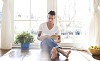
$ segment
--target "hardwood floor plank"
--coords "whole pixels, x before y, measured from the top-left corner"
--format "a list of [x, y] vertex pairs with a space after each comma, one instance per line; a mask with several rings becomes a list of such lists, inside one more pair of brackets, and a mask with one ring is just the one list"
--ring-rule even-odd
[[[47, 53], [42, 53], [40, 49], [31, 49], [27, 51], [27, 50], [24, 50], [23, 51], [19, 49], [13, 49], [11, 50], [5, 54], [0, 59], [5, 60], [5, 61], [10, 60], [10, 61], [53, 61], [50, 59], [50, 56]], [[88, 54], [87, 55], [84, 52], [80, 51], [72, 50], [71, 53], [69, 56], [68, 60], [66, 59], [67, 58], [62, 55], [61, 53], [59, 57], [59, 59], [57, 59], [55, 61], [90, 61], [88, 59], [90, 59], [89, 57], [91, 57], [91, 59], [94, 59], [91, 57], [91, 55]], [[65, 51], [67, 51], [67, 49], [64, 49]], [[83, 56], [86, 56], [86, 57]], [[86, 58], [86, 57], [88, 57]], [[1, 61], [1, 60], [0, 60]], [[96, 60], [95, 60], [96, 61]]]
[[72, 51], [69, 57], [69, 61], [89, 61], [86, 59], [81, 55], [80, 56], [80, 52], [79, 54], [78, 52], [74, 50], [75, 51]]
[[81, 55], [89, 61], [100, 61], [100, 58], [100, 56], [95, 57], [98, 58], [99, 58], [99, 59], [92, 58], [94, 57], [91, 55], [91, 54], [83, 52], [78, 51]]
[[0, 58], [2, 56], [10, 50], [8, 49], [0, 49]]

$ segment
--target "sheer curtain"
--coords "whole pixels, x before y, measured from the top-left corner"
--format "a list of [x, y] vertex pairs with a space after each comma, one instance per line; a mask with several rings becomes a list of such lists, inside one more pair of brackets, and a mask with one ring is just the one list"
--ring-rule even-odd
[[12, 32], [14, 31], [11, 29], [13, 29], [12, 26], [13, 25], [12, 22], [13, 24], [12, 18], [13, 14], [12, 16], [11, 2], [12, 3], [11, 1], [13, 0], [2, 0], [3, 2], [3, 12], [2, 10], [3, 14], [1, 26], [1, 49], [11, 49], [12, 48], [13, 34]]
[[[2, 0], [0, 0], [0, 13], [1, 11], [2, 13], [1, 9], [2, 10], [3, 3]], [[1, 22], [0, 24], [0, 49], [1, 47]], [[1, 13], [0, 14], [0, 22], [2, 18], [1, 16]]]
[[89, 36], [90, 45], [99, 45], [100, 47], [100, 6], [99, 8], [100, 4], [100, 0], [94, 0], [93, 4], [93, 8], [94, 12], [93, 10], [94, 14], [93, 12], [93, 17], [90, 24], [90, 30], [89, 33], [90, 31]]
[[84, 40], [86, 41], [80, 43], [77, 47], [80, 49], [88, 50], [88, 48], [92, 45], [96, 45], [100, 46], [100, 0], [90, 0], [92, 1], [91, 5], [92, 3], [92, 6], [91, 10], [92, 8], [91, 19], [89, 23], [89, 27], [87, 26], [89, 28], [86, 28], [90, 30], [86, 32], [89, 32], [88, 37], [87, 39], [89, 40], [86, 40], [84, 39], [86, 37], [82, 37], [83, 39]]
[[[100, 0], [91, 0], [93, 1], [92, 4], [92, 8], [91, 21], [89, 23], [89, 31], [86, 32], [89, 32], [88, 36], [88, 40], [87, 40], [83, 42], [79, 45], [77, 46], [80, 48], [85, 50], [89, 50], [87, 49], [92, 45], [96, 45], [100, 46]], [[83, 39], [84, 41], [84, 36]]]

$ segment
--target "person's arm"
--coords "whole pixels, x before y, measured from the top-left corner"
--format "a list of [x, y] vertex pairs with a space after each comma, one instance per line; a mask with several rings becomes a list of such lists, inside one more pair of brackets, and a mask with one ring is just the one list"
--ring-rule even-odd
[[39, 31], [38, 33], [38, 37], [40, 37], [42, 33], [42, 31]]
[[42, 33], [42, 31], [40, 31], [39, 30], [37, 39], [40, 40], [41, 40], [41, 37], [40, 37]]
[[51, 37], [47, 35], [41, 36], [42, 32], [43, 31], [39, 31], [38, 34], [38, 35], [37, 39], [41, 41], [46, 40], [44, 39]]
[[60, 43], [61, 41], [61, 35], [57, 35], [58, 39], [56, 43]]
[[54, 34], [58, 37], [57, 38], [55, 41], [56, 43], [60, 43], [61, 41], [61, 33], [59, 27], [57, 25], [57, 32]]
[[44, 24], [42, 23], [39, 27], [39, 29], [37, 39], [41, 41], [42, 41], [47, 37], [42, 36], [42, 31], [44, 27], [43, 28]]

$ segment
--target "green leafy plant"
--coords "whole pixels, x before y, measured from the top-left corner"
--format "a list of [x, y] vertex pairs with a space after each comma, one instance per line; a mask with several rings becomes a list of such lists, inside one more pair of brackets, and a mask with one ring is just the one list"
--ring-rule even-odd
[[16, 36], [15, 41], [16, 44], [21, 43], [22, 44], [26, 43], [30, 43], [34, 42], [34, 36], [27, 32], [22, 32], [20, 33]]

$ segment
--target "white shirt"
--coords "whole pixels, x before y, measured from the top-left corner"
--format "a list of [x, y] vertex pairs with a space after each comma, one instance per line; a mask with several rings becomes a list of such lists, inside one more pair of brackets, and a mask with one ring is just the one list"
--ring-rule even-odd
[[52, 35], [59, 34], [59, 30], [57, 25], [55, 25], [55, 23], [53, 28], [49, 30], [47, 24], [47, 22], [43, 23], [42, 23], [39, 28], [39, 31], [43, 31], [42, 32], [41, 36], [47, 35], [51, 36]]

